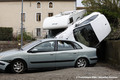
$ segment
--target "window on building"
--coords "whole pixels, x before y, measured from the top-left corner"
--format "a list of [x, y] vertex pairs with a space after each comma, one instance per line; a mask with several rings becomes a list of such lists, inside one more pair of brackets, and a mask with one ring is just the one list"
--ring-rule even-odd
[[24, 12], [22, 16], [22, 12], [21, 14], [21, 18], [24, 23], [25, 21], [25, 14]]
[[37, 8], [41, 8], [41, 3], [39, 2], [37, 2]]
[[48, 17], [52, 17], [53, 15], [53, 13], [48, 13]]
[[36, 28], [36, 36], [40, 37], [41, 35], [41, 28]]
[[49, 2], [49, 8], [53, 8], [53, 3], [51, 2]]
[[41, 21], [41, 13], [36, 13], [36, 21]]

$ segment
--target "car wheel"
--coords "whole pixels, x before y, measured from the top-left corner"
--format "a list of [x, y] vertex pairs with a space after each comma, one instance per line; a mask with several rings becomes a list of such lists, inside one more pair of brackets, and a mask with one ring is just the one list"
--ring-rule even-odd
[[16, 60], [12, 62], [11, 67], [11, 71], [14, 73], [23, 73], [25, 71], [26, 67], [25, 63], [23, 63], [25, 62], [20, 60]]
[[88, 65], [88, 60], [84, 58], [79, 58], [76, 62], [76, 67], [79, 67], [77, 68], [82, 67], [87, 67]]

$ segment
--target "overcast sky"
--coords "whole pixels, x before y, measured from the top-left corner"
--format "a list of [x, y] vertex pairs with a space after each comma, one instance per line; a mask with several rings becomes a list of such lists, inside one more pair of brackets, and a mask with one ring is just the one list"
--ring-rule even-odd
[[84, 4], [83, 6], [81, 2], [83, 1], [81, 0], [77, 0], [77, 7], [84, 7]]

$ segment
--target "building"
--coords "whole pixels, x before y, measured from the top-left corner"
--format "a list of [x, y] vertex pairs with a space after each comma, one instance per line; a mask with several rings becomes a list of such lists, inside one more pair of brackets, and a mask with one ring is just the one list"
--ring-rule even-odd
[[[50, 0], [52, 1], [48, 0], [24, 0], [23, 7], [23, 24], [24, 30], [35, 37], [43, 37], [46, 33], [43, 29], [42, 27], [44, 19], [47, 17], [50, 17], [57, 14], [61, 12], [72, 10], [75, 10], [75, 0]], [[13, 34], [16, 35], [20, 33], [21, 27], [21, 10], [22, 0], [0, 0], [0, 27], [13, 27]]]

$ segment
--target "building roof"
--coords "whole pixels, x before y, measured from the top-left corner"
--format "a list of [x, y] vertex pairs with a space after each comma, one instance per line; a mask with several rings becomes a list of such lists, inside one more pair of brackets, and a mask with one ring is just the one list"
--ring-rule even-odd
[[[22, 0], [25, 1], [77, 1], [75, 0]], [[23, 1], [21, 0], [0, 0], [0, 2], [10, 2], [19, 1]]]

